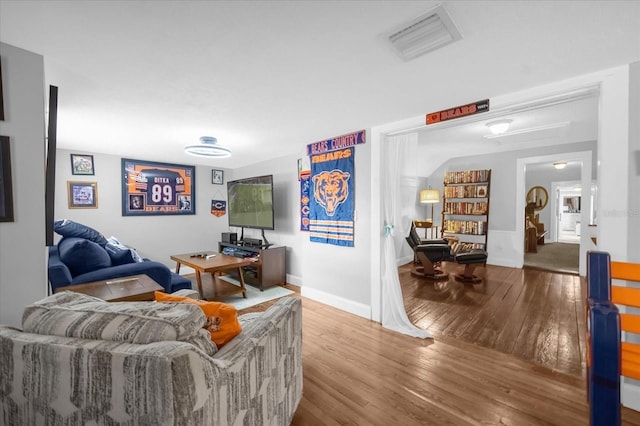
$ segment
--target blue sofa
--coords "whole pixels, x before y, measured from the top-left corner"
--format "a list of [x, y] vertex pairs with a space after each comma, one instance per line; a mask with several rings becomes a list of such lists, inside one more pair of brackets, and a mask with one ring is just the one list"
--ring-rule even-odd
[[89, 227], [67, 220], [55, 222], [54, 228], [63, 238], [55, 245], [49, 247], [48, 277], [52, 293], [58, 288], [71, 285], [141, 274], [146, 274], [164, 288], [168, 294], [183, 289], [191, 289], [191, 281], [173, 272], [165, 265], [159, 262], [138, 258], [134, 250], [111, 244], [103, 235]]

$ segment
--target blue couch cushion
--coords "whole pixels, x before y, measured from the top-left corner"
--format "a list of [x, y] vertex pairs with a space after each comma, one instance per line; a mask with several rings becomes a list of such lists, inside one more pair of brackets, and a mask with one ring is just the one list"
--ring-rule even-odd
[[100, 269], [106, 268], [112, 265], [111, 259], [105, 249], [98, 244], [87, 239], [74, 237], [65, 237], [59, 242], [58, 247], [59, 254], [62, 261], [69, 269], [72, 275], [75, 276]]
[[135, 262], [132, 253], [131, 249], [123, 249], [108, 242], [104, 247], [108, 254], [111, 260], [113, 266], [121, 265]]
[[107, 241], [103, 234], [90, 227], [72, 221], [67, 219], [54, 221], [54, 231], [64, 237], [75, 237], [84, 238], [98, 244], [103, 247], [106, 245]]

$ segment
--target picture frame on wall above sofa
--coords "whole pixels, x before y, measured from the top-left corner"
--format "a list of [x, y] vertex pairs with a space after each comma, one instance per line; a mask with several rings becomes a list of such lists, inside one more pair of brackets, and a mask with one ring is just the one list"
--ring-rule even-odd
[[95, 175], [94, 164], [94, 160], [93, 155], [77, 154], [70, 154], [72, 173], [74, 175]]
[[222, 185], [224, 181], [223, 177], [225, 175], [224, 174], [223, 170], [213, 169], [212, 170], [212, 184]]
[[10, 151], [10, 139], [6, 136], [0, 136], [0, 222], [14, 222], [14, 217], [12, 187], [11, 158]]
[[67, 181], [68, 197], [68, 209], [79, 209], [98, 208], [98, 203], [97, 182], [87, 182]]
[[166, 163], [129, 159], [122, 159], [122, 216], [162, 215], [195, 215], [196, 210], [195, 201], [195, 166]]

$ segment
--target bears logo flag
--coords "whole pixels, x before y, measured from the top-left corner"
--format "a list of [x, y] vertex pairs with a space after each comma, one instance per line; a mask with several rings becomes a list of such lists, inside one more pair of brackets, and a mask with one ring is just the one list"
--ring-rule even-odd
[[226, 212], [226, 201], [224, 200], [212, 200], [211, 203], [211, 214], [217, 217], [225, 216]]
[[355, 194], [354, 147], [311, 156], [311, 173], [309, 226], [310, 236], [310, 241], [343, 246], [354, 247], [354, 223], [353, 218], [355, 204], [354, 200]]

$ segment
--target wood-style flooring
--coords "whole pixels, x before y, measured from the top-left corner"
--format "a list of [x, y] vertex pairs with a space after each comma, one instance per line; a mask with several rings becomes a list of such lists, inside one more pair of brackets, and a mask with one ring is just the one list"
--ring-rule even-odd
[[[410, 337], [385, 329], [379, 324], [300, 296], [299, 290], [292, 296], [301, 298], [303, 306], [303, 396], [293, 420], [292, 425], [391, 425], [395, 426], [428, 425], [589, 425], [584, 378], [580, 375], [568, 374], [523, 359], [517, 356], [464, 341], [444, 333], [425, 340]], [[640, 413], [622, 408], [623, 425], [640, 426]], [[271, 301], [239, 312], [262, 311], [275, 302]], [[500, 274], [516, 279], [519, 271], [506, 268]], [[476, 297], [463, 297], [467, 305], [481, 304]], [[520, 292], [529, 299], [535, 299], [537, 291]], [[443, 318], [440, 327], [446, 330]], [[537, 278], [543, 284], [546, 278]], [[547, 329], [540, 324], [538, 330]], [[286, 285], [295, 291], [297, 287]]]
[[[433, 282], [411, 274], [412, 263], [399, 267], [399, 273], [407, 314], [413, 323], [436, 336], [447, 336], [508, 354], [560, 372], [584, 377], [586, 368], [585, 339], [585, 315], [586, 281], [579, 276], [527, 269], [518, 269], [488, 265], [476, 269], [476, 274], [484, 278], [481, 284], [466, 284], [456, 281], [451, 273], [448, 280]], [[443, 269], [450, 272], [460, 271], [461, 265], [444, 262]]]

